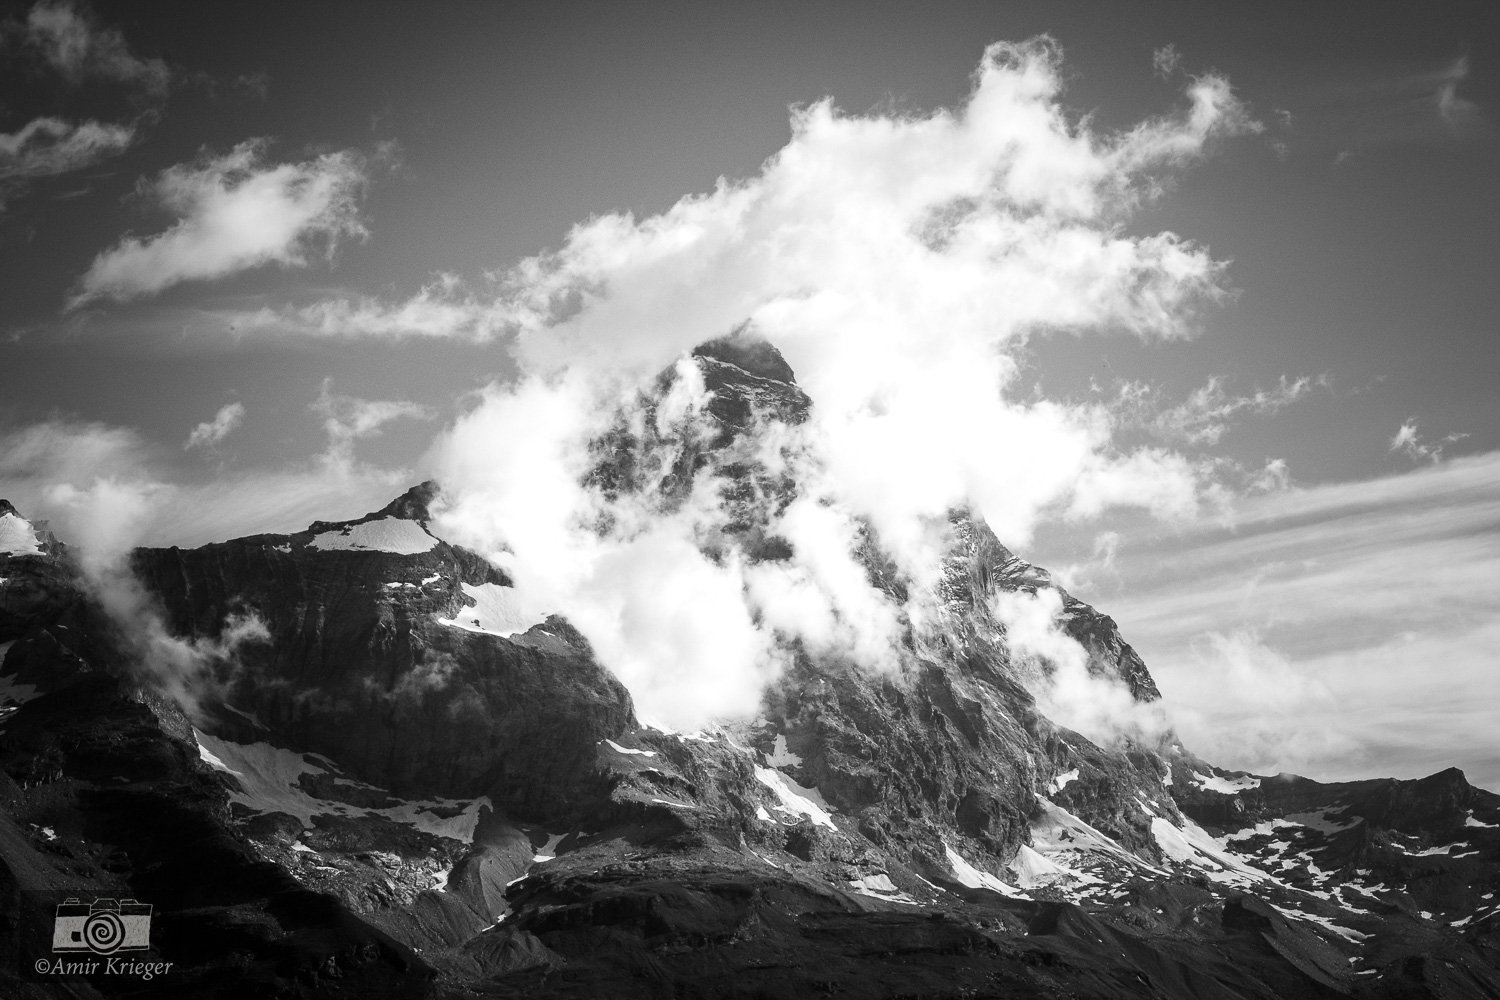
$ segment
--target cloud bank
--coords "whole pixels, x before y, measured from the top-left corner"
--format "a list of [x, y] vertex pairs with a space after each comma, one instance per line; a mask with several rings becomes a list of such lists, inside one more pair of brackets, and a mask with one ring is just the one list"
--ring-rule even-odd
[[[926, 618], [953, 507], [976, 509], [1009, 544], [1022, 544], [1042, 516], [1085, 518], [1121, 504], [1186, 517], [1215, 500], [1204, 468], [1165, 448], [1119, 449], [1108, 410], [1038, 398], [1017, 384], [1016, 352], [1034, 335], [1118, 331], [1153, 340], [1191, 336], [1197, 309], [1222, 297], [1222, 269], [1204, 248], [1170, 233], [1130, 235], [1124, 225], [1220, 139], [1257, 129], [1221, 77], [1192, 79], [1184, 109], [1105, 136], [1063, 111], [1061, 50], [1042, 39], [988, 47], [963, 106], [921, 115], [847, 115], [826, 100], [794, 112], [791, 139], [756, 175], [683, 200], [658, 216], [604, 215], [575, 227], [559, 250], [526, 260], [500, 279], [501, 293], [480, 306], [487, 320], [448, 324], [453, 335], [481, 337], [512, 330], [521, 381], [492, 387], [435, 445], [428, 464], [452, 494], [444, 530], [505, 566], [536, 611], [566, 609], [649, 715], [682, 727], [753, 709], [761, 686], [782, 668], [789, 638], [875, 669], [890, 669], [900, 629]], [[700, 470], [672, 508], [641, 512], [652, 491], [614, 496], [589, 483], [591, 442], [613, 426], [633, 427], [668, 451], [689, 447], [703, 392], [692, 365], [676, 364], [671, 419], [640, 401], [639, 389], [696, 344], [737, 330], [764, 337], [781, 348], [816, 405], [799, 428], [767, 427], [741, 441], [744, 457], [771, 473], [790, 470], [801, 486], [795, 503], [769, 512], [771, 531], [791, 542], [791, 559], [757, 564], [726, 544], [726, 481], [713, 466]], [[869, 540], [890, 554], [912, 597], [902, 605], [872, 586], [853, 552]], [[355, 310], [340, 305], [315, 332], [400, 334], [400, 324], [354, 321]]]

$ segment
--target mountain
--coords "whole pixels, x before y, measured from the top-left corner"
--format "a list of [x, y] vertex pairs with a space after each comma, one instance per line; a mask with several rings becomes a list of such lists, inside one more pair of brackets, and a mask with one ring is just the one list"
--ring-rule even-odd
[[[1052, 666], [1015, 648], [996, 601], [1058, 588], [965, 510], [951, 511], [933, 620], [904, 623], [898, 669], [875, 674], [833, 654], [798, 648], [753, 720], [690, 733], [643, 724], [628, 694], [565, 615], [526, 615], [505, 572], [434, 532], [440, 486], [427, 482], [362, 518], [197, 547], [135, 550], [129, 568], [192, 667], [168, 696], [125, 625], [107, 615], [68, 548], [0, 501], [0, 995], [10, 996], [353, 997], [1500, 997], [1500, 799], [1451, 769], [1423, 779], [1335, 783], [1221, 770], [1173, 740], [1124, 735], [1104, 746], [1052, 722], [1033, 694]], [[689, 371], [676, 365], [642, 399], [651, 420], [621, 421], [595, 443], [589, 484], [666, 514], [685, 504], [704, 469], [720, 473], [726, 518], [699, 540], [705, 552], [772, 564], [793, 554], [774, 526], [800, 484], [747, 440], [765, 422], [800, 425], [814, 406], [774, 347], [738, 336], [700, 346], [689, 361], [706, 399], [693, 429], [675, 425], [663, 407]], [[152, 904], [151, 959], [173, 964], [151, 981], [123, 974], [64, 979], [31, 968], [48, 947], [56, 903], [89, 894]], [[1086, 651], [1088, 672], [1146, 706], [1160, 697], [1149, 671], [1109, 617], [1060, 590], [1056, 624]], [[870, 581], [898, 599], [909, 585], [869, 531], [858, 553]]]

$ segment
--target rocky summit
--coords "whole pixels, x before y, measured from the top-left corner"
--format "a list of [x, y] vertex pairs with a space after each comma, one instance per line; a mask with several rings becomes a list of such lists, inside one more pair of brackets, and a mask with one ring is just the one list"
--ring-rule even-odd
[[[527, 614], [505, 572], [434, 532], [442, 485], [427, 483], [362, 518], [200, 547], [135, 550], [127, 573], [159, 618], [151, 644], [106, 610], [65, 543], [0, 500], [0, 996], [11, 997], [662, 997], [1479, 998], [1500, 996], [1500, 799], [1450, 769], [1420, 780], [1322, 781], [1221, 770], [1173, 739], [1123, 735], [1103, 745], [1054, 723], [1036, 699], [1050, 664], [1014, 650], [996, 600], [1057, 587], [966, 511], [951, 512], [932, 620], [906, 624], [897, 669], [872, 673], [839, 656], [798, 649], [752, 719], [688, 733], [648, 725], [566, 614]], [[747, 433], [770, 422], [797, 427], [814, 405], [771, 345], [731, 337], [704, 345], [660, 378], [641, 402], [650, 414], [691, 376], [703, 396], [691, 431], [667, 419], [623, 420], [595, 443], [591, 487], [669, 513], [712, 471], [726, 517], [700, 540], [705, 552], [771, 562], [792, 555], [773, 524], [799, 486]], [[71, 898], [150, 904], [149, 945], [90, 950], [100, 971], [40, 972], [66, 934], [59, 906]], [[1087, 671], [1145, 706], [1160, 697], [1147, 667], [1106, 615], [1060, 590], [1055, 624], [1087, 653]], [[899, 600], [908, 584], [870, 533], [859, 551], [871, 582]], [[169, 966], [150, 978], [103, 969], [106, 955]], [[165, 686], [151, 660], [169, 647], [192, 669]]]

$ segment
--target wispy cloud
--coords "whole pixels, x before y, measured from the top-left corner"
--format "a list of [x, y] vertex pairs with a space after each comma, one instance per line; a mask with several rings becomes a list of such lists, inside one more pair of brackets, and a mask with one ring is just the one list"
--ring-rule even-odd
[[326, 378], [321, 384], [319, 396], [310, 407], [322, 417], [329, 445], [322, 459], [330, 465], [347, 468], [353, 464], [353, 450], [356, 441], [379, 435], [386, 424], [398, 419], [432, 420], [436, 414], [430, 407], [408, 401], [370, 400], [334, 393], [332, 378]]
[[100, 298], [122, 301], [156, 293], [184, 281], [210, 280], [273, 263], [290, 267], [305, 266], [316, 252], [331, 255], [339, 240], [367, 236], [359, 217], [358, 201], [368, 179], [366, 158], [348, 149], [297, 163], [267, 163], [265, 158], [266, 140], [248, 140], [222, 156], [206, 156], [196, 163], [176, 165], [162, 172], [143, 192], [178, 218], [165, 232], [146, 238], [128, 236], [95, 258], [68, 304], [70, 309]]
[[[1430, 464], [1403, 474], [1365, 481], [1286, 490], [1239, 501], [1232, 528], [1203, 527], [1169, 536], [1136, 531], [1115, 558], [1124, 582], [1119, 593], [1101, 599], [1150, 666], [1194, 747], [1212, 758], [1262, 770], [1316, 768], [1330, 778], [1459, 762], [1492, 787], [1500, 786], [1500, 755], [1492, 736], [1493, 719], [1500, 714], [1500, 685], [1491, 655], [1500, 627], [1494, 582], [1500, 579], [1500, 452]], [[1235, 673], [1264, 679], [1256, 697], [1224, 686]], [[1289, 705], [1276, 702], [1281, 688], [1308, 693]]]
[[1389, 441], [1389, 450], [1393, 453], [1402, 453], [1415, 460], [1436, 463], [1442, 461], [1444, 449], [1447, 445], [1455, 443], [1470, 436], [1466, 433], [1449, 433], [1436, 442], [1428, 442], [1420, 432], [1416, 418], [1408, 418]]
[[247, 408], [241, 402], [233, 402], [222, 407], [211, 420], [199, 423], [192, 430], [184, 445], [185, 450], [200, 448], [210, 448], [218, 444], [242, 424]]
[[1468, 127], [1477, 121], [1480, 113], [1480, 105], [1458, 94], [1459, 87], [1469, 76], [1469, 61], [1467, 56], [1461, 56], [1437, 76], [1436, 102], [1438, 113], [1450, 126], [1460, 129]]
[[137, 86], [149, 95], [160, 97], [166, 93], [172, 74], [161, 59], [144, 59], [134, 55], [120, 31], [101, 25], [86, 8], [64, 0], [36, 4], [29, 13], [26, 22], [26, 38], [53, 67], [73, 84], [93, 80]]
[[1162, 79], [1166, 79], [1172, 75], [1180, 65], [1181, 57], [1174, 44], [1170, 43], [1154, 50], [1152, 56], [1152, 64], [1155, 75]]
[[446, 338], [483, 343], [518, 329], [517, 319], [501, 299], [474, 294], [455, 275], [439, 275], [408, 299], [393, 301], [366, 296], [324, 298], [308, 304], [218, 311], [194, 317], [191, 327], [231, 332], [238, 336], [257, 334], [361, 339]]
[[[331, 449], [301, 461], [287, 461], [273, 469], [250, 469], [221, 473], [208, 482], [185, 482], [173, 470], [173, 456], [161, 453], [134, 429], [95, 422], [52, 420], [14, 428], [0, 427], [0, 479], [4, 496], [30, 517], [51, 519], [63, 539], [114, 554], [133, 545], [197, 545], [252, 533], [298, 531], [314, 520], [357, 516], [383, 505], [415, 481], [416, 472], [403, 468], [382, 468], [359, 461], [347, 450], [334, 459]], [[129, 499], [117, 512], [94, 500], [113, 494]]]
[[1283, 129], [1284, 141], [1295, 147], [1310, 148], [1332, 157], [1337, 166], [1384, 147], [1410, 145], [1436, 145], [1476, 141], [1494, 135], [1484, 108], [1464, 93], [1471, 69], [1467, 55], [1438, 63], [1391, 65], [1378, 70], [1329, 67], [1319, 78], [1288, 81], [1284, 101], [1296, 112], [1296, 124]]
[[0, 178], [34, 177], [58, 174], [82, 168], [122, 151], [135, 139], [134, 127], [94, 122], [71, 123], [56, 118], [44, 117], [33, 120], [14, 133], [0, 133]]
[[1274, 386], [1267, 388], [1256, 387], [1248, 393], [1236, 394], [1229, 391], [1226, 377], [1212, 376], [1180, 402], [1168, 402], [1158, 387], [1139, 382], [1123, 382], [1116, 388], [1116, 397], [1109, 405], [1123, 427], [1142, 429], [1166, 442], [1202, 446], [1216, 444], [1236, 422], [1248, 416], [1268, 416], [1279, 412], [1318, 388], [1331, 385], [1328, 376], [1302, 376], [1294, 379], [1283, 375]]
[[14, 133], [0, 133], [0, 212], [5, 208], [5, 202], [32, 179], [80, 170], [117, 154], [129, 147], [136, 138], [135, 126], [107, 124], [94, 121], [75, 123], [51, 117], [43, 117], [32, 120]]

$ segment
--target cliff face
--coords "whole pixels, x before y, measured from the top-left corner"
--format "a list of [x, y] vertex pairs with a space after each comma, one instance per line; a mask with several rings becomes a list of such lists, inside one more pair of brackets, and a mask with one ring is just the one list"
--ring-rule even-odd
[[[1500, 995], [1500, 800], [1450, 770], [1419, 781], [1376, 780], [1339, 784], [1221, 771], [1172, 741], [1098, 744], [1049, 720], [1034, 697], [1052, 666], [1013, 649], [998, 603], [1054, 586], [1048, 574], [1010, 553], [979, 518], [953, 511], [929, 621], [904, 623], [894, 667], [875, 672], [799, 646], [753, 720], [686, 734], [641, 725], [625, 692], [563, 616], [528, 616], [502, 572], [431, 532], [437, 487], [425, 483], [365, 518], [189, 549], [137, 550], [131, 563], [176, 635], [234, 651], [193, 675], [188, 711], [155, 693], [55, 541], [0, 550], [0, 885], [15, 918], [0, 921], [0, 993], [48, 997], [53, 984], [15, 978], [47, 899], [73, 887], [155, 903], [154, 953], [179, 963], [179, 977], [153, 985], [178, 995], [644, 997], [672, 996], [1479, 997]], [[768, 422], [801, 426], [813, 405], [770, 345], [735, 339], [708, 344], [660, 379], [644, 402], [648, 420], [623, 421], [597, 443], [589, 482], [602, 493], [670, 512], [712, 471], [725, 516], [700, 539], [706, 553], [772, 563], [794, 555], [775, 525], [800, 484], [749, 439]], [[1083, 648], [1087, 670], [1146, 704], [1159, 696], [1148, 670], [1108, 617], [1061, 591], [1056, 625]], [[911, 586], [867, 531], [859, 553], [869, 580], [900, 604]], [[693, 425], [674, 422], [667, 400], [690, 376], [706, 395]], [[131, 984], [99, 978], [77, 996], [124, 993]]]
[[257, 621], [266, 631], [239, 648], [234, 672], [217, 679], [219, 698], [243, 715], [221, 712], [223, 733], [252, 737], [257, 724], [300, 749], [329, 756], [368, 780], [399, 794], [503, 798], [538, 818], [568, 811], [570, 802], [590, 795], [588, 769], [597, 741], [629, 724], [630, 696], [592, 657], [586, 642], [563, 621], [522, 621], [506, 598], [510, 585], [502, 574], [476, 555], [435, 538], [426, 529], [433, 486], [421, 485], [366, 518], [340, 523], [317, 522], [299, 534], [256, 536], [189, 550], [137, 550], [132, 563], [137, 575], [160, 599], [175, 633], [217, 636], [228, 621]]

